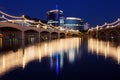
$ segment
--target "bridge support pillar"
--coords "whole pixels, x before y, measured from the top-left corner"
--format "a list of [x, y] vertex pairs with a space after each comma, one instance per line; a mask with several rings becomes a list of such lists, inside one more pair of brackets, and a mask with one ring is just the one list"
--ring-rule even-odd
[[49, 40], [51, 40], [51, 32], [49, 35]]
[[58, 33], [58, 39], [60, 39], [60, 33]]
[[38, 34], [38, 42], [40, 42], [40, 31]]
[[92, 34], [91, 31], [88, 32], [90, 38], [91, 36], [92, 38]]
[[69, 37], [67, 35], [67, 31], [65, 34], [65, 38]]
[[23, 41], [25, 36], [24, 35], [24, 31], [22, 31], [22, 39]]
[[98, 38], [98, 29], [96, 32], [96, 38]]
[[65, 38], [67, 38], [67, 33], [65, 33]]

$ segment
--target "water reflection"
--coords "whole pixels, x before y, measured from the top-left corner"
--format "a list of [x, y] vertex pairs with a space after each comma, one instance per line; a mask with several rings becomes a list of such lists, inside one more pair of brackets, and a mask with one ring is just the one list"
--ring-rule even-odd
[[88, 38], [88, 48], [89, 52], [91, 52], [93, 54], [101, 55], [105, 57], [105, 59], [110, 58], [111, 58], [117, 61], [119, 65], [120, 63], [120, 45], [113, 43], [115, 42], [109, 41], [104, 41], [96, 39], [94, 39], [90, 38], [89, 40]]
[[39, 60], [40, 63], [42, 61], [40, 60], [44, 57], [50, 57], [50, 65], [51, 69], [55, 67], [56, 69], [56, 73], [58, 74], [60, 68], [62, 68], [64, 63], [64, 53], [67, 53], [70, 63], [73, 63], [74, 62], [76, 50], [75, 50], [76, 48], [78, 52], [78, 49], [81, 43], [79, 42], [81, 42], [81, 38], [67, 38], [69, 39], [65, 39], [55, 40], [50, 42], [46, 42], [33, 45], [25, 47], [19, 49], [15, 52], [11, 51], [5, 52], [0, 52], [3, 54], [0, 54], [0, 74], [1, 76], [15, 68], [19, 67], [23, 67], [23, 69], [24, 69], [26, 65], [30, 62], [34, 60]]

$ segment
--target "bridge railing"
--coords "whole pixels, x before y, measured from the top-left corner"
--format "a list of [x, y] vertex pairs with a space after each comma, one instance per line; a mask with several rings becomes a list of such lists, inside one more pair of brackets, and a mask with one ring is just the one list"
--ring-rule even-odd
[[116, 27], [120, 25], [120, 18], [118, 18], [115, 22], [111, 23], [106, 23], [100, 26], [97, 25], [96, 27], [92, 27], [90, 30], [89, 28], [89, 31], [93, 30], [91, 31], [102, 29], [109, 28]]
[[79, 33], [78, 32], [78, 30], [74, 30], [63, 28], [59, 26], [58, 27], [46, 24], [45, 24], [40, 21], [37, 22], [33, 20], [26, 19], [24, 16], [25, 15], [19, 16], [21, 17], [15, 16], [13, 16], [8, 14], [1, 11], [0, 10], [0, 15], [3, 15], [1, 16], [0, 17], [0, 19], [4, 19], [1, 21], [0, 22], [10, 23], [20, 26], [33, 27], [41, 29], [47, 29], [57, 31], [71, 32]]

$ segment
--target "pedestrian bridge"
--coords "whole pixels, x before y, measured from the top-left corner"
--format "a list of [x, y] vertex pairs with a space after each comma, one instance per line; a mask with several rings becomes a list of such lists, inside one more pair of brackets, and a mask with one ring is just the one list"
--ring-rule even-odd
[[89, 35], [90, 37], [99, 38], [111, 38], [120, 37], [120, 19], [118, 18], [119, 19], [112, 23], [105, 23], [104, 25], [100, 26], [98, 26], [98, 25], [94, 28], [89, 29]]
[[26, 38], [30, 38], [34, 37], [34, 38], [43, 40], [47, 39], [52, 40], [50, 39], [64, 38], [70, 36], [79, 36], [80, 34], [81, 33], [77, 30], [75, 30], [63, 28], [59, 26], [55, 27], [57, 26], [55, 26], [45, 24], [40, 21], [37, 22], [33, 20], [29, 20], [24, 17], [24, 15], [19, 17], [10, 15], [5, 13], [1, 11], [0, 12], [0, 16], [1, 14], [0, 21], [0, 37], [2, 37], [4, 39], [15, 38], [25, 40]]

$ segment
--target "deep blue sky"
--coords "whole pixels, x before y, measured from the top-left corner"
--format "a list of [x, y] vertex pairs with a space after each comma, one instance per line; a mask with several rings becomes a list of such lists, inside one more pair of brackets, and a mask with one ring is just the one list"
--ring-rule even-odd
[[64, 15], [65, 17], [69, 16], [82, 18], [84, 21], [89, 23], [91, 25], [89, 26], [101, 25], [105, 23], [106, 22], [110, 23], [111, 22], [115, 21], [116, 19], [120, 17], [120, 0], [0, 0], [0, 10], [1, 10], [12, 15], [20, 16], [24, 14], [27, 15], [28, 15], [33, 18], [46, 19], [46, 12], [52, 9], [55, 9], [56, 4], [58, 4], [59, 8], [60, 9], [64, 11]]

